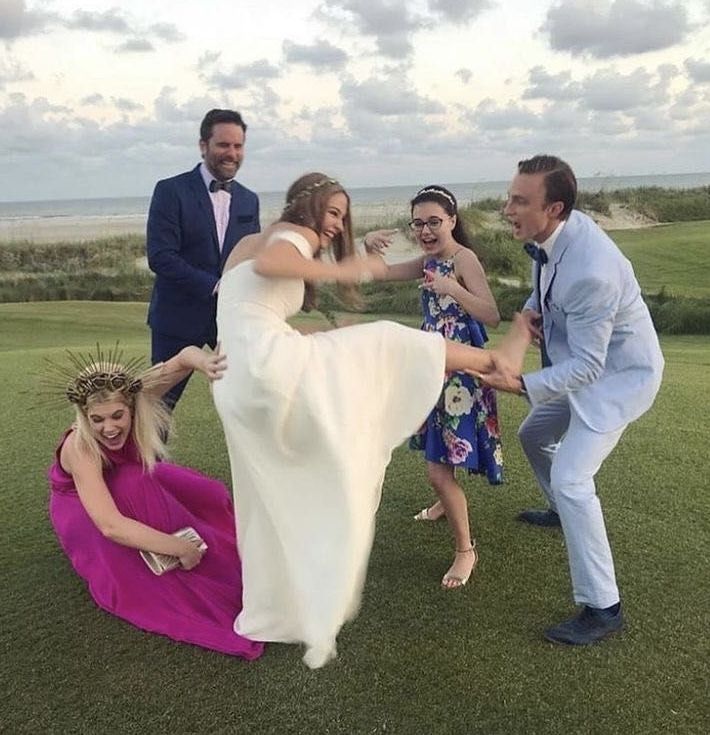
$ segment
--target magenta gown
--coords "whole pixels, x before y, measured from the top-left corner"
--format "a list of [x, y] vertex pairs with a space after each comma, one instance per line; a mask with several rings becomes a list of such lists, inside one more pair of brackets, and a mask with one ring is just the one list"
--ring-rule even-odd
[[234, 510], [229, 492], [222, 483], [190, 469], [165, 462], [157, 463], [152, 473], [144, 471], [131, 439], [118, 451], [104, 450], [112, 463], [104, 472], [104, 479], [120, 512], [158, 530], [170, 533], [186, 526], [193, 526], [209, 546], [199, 565], [190, 571], [179, 569], [156, 576], [148, 568], [135, 549], [115, 543], [102, 535], [84, 509], [75, 488], [73, 478], [62, 469], [58, 455], [67, 433], [57, 449], [55, 461], [49, 470], [50, 489], [49, 514], [59, 541], [77, 573], [86, 581], [91, 595], [99, 607], [147, 631], [164, 635], [176, 641], [185, 642], [250, 660], [261, 656], [263, 645], [234, 633], [233, 623], [242, 606], [241, 566], [236, 547]]

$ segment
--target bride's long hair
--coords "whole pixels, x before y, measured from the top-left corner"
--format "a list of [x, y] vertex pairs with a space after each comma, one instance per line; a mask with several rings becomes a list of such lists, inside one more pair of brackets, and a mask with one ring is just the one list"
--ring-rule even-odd
[[[279, 221], [305, 226], [320, 235], [329, 200], [334, 194], [341, 193], [347, 198], [348, 208], [343, 221], [343, 231], [333, 238], [329, 256], [338, 261], [355, 254], [349, 195], [342, 185], [336, 180], [320, 172], [313, 172], [301, 175], [289, 188], [286, 195], [286, 203]], [[357, 306], [361, 303], [359, 289], [353, 284], [339, 284], [337, 288], [340, 298], [350, 306]], [[317, 299], [314, 284], [307, 282], [303, 307], [306, 312], [317, 307]], [[323, 248], [318, 251], [317, 257], [322, 257]]]

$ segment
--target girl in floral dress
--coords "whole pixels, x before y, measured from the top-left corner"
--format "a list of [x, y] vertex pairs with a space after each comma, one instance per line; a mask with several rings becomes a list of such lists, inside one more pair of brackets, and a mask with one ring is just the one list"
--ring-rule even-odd
[[[466, 498], [455, 476], [455, 468], [467, 469], [470, 474], [484, 474], [492, 485], [502, 483], [502, 456], [495, 392], [466, 373], [454, 372], [447, 375], [439, 401], [420, 430], [410, 441], [410, 447], [424, 451], [429, 479], [439, 499], [414, 517], [418, 520], [435, 520], [446, 515], [454, 537], [455, 551], [453, 563], [442, 579], [442, 587], [452, 589], [465, 585], [478, 560], [475, 541], [471, 536]], [[448, 339], [480, 347], [488, 340], [484, 325], [497, 326], [500, 317], [483, 269], [471, 247], [470, 240], [458, 216], [456, 200], [452, 193], [440, 186], [427, 186], [419, 191], [411, 202], [411, 229], [424, 254], [409, 261], [388, 266], [386, 280], [424, 279], [421, 285], [423, 319], [422, 330], [439, 332]], [[365, 235], [365, 248], [381, 252], [388, 243], [394, 231], [380, 230]]]

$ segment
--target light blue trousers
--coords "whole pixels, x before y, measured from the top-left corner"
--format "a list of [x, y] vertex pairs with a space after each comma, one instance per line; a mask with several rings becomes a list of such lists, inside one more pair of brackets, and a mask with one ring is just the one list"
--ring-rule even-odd
[[596, 492], [594, 478], [604, 460], [617, 444], [625, 428], [610, 432], [601, 433], [590, 430], [571, 410], [567, 398], [541, 404], [533, 408], [520, 427], [518, 434], [524, 451], [540, 486], [551, 508], [559, 514], [567, 548], [574, 599], [576, 603], [603, 609], [619, 602], [612, 555], [607, 536], [600, 502]]

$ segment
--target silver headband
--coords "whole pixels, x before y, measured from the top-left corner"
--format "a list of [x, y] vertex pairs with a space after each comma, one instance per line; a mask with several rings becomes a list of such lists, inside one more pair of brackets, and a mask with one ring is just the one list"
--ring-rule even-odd
[[421, 195], [426, 194], [435, 194], [447, 199], [455, 210], [457, 209], [457, 204], [453, 197], [447, 192], [441, 189], [434, 187], [430, 187], [419, 190], [416, 195], [415, 198]]

